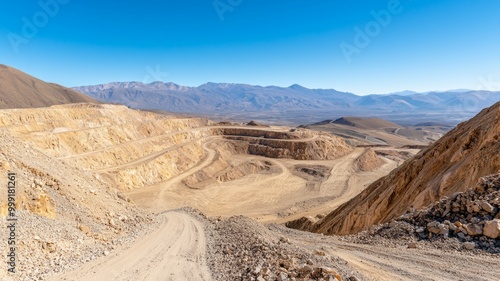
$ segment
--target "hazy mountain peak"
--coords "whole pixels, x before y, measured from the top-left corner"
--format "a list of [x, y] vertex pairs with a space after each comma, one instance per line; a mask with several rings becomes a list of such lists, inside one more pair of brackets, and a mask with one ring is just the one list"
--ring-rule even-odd
[[[377, 116], [401, 123], [401, 119], [390, 118], [390, 116], [411, 110], [412, 114], [419, 114], [420, 118], [430, 116], [418, 122], [432, 121], [457, 123], [471, 117], [480, 110], [491, 105], [500, 99], [500, 92], [489, 92], [477, 91], [464, 93], [458, 92], [424, 94], [408, 91], [397, 94], [360, 96], [331, 89], [309, 89], [298, 84], [287, 87], [270, 86], [266, 87], [244, 84], [220, 83], [209, 82], [197, 87], [182, 86], [171, 82], [165, 83], [157, 81], [149, 84], [145, 84], [138, 82], [118, 82], [101, 85], [78, 87], [74, 89], [105, 102], [120, 103], [136, 108], [164, 110], [168, 111], [209, 115], [224, 115], [228, 116], [240, 112], [263, 112], [280, 115], [276, 117], [268, 115], [268, 118], [293, 119], [301, 118], [300, 123], [312, 123], [327, 119], [338, 118], [340, 114], [344, 114], [364, 116]], [[443, 117], [439, 120], [435, 114], [429, 114], [439, 112]], [[408, 122], [414, 124], [414, 119]]]

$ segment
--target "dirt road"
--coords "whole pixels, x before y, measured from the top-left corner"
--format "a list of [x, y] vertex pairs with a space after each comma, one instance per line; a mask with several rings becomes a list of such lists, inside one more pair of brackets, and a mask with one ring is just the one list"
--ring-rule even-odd
[[367, 244], [342, 241], [337, 236], [325, 236], [287, 229], [281, 226], [273, 228], [276, 236], [287, 235], [293, 244], [308, 251], [313, 251], [318, 248], [324, 250], [327, 256], [344, 261], [344, 265], [353, 271], [359, 280], [381, 281], [392, 280], [410, 281], [419, 280], [433, 280], [437, 281], [448, 280], [476, 280], [480, 281], [499, 280], [500, 270], [498, 256], [485, 254], [477, 254], [473, 252], [452, 250], [446, 251], [430, 247], [424, 242], [417, 242], [417, 249], [410, 249], [403, 243], [398, 244], [391, 240], [386, 240], [386, 244]]
[[475, 255], [468, 253], [449, 252], [433, 249], [408, 249], [402, 246], [394, 248], [377, 245], [361, 245], [349, 243], [338, 242], [330, 244], [335, 246], [331, 248], [330, 253], [343, 259], [348, 262], [350, 266], [360, 272], [370, 280], [408, 280], [406, 281], [418, 280], [496, 280], [500, 273], [497, 258], [487, 256]]
[[190, 215], [177, 212], [163, 213], [163, 222], [158, 229], [142, 237], [127, 248], [114, 250], [109, 256], [100, 258], [61, 276], [54, 276], [51, 280], [99, 281], [124, 280], [200, 280], [204, 281], [213, 280], [206, 264], [206, 242], [202, 224]]

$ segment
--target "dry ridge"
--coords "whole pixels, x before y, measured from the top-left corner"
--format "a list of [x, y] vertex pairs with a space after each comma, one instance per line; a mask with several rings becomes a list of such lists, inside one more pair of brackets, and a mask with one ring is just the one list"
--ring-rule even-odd
[[50, 105], [76, 103], [84, 102], [101, 103], [94, 99], [76, 91], [56, 84], [47, 83], [11, 67], [0, 64], [0, 109], [13, 108], [24, 108], [45, 107]]
[[500, 170], [500, 103], [482, 111], [475, 117], [470, 120], [459, 125], [438, 141], [392, 172], [371, 185], [359, 195], [341, 206], [317, 223], [308, 222], [305, 218], [289, 224], [289, 226], [320, 233], [345, 235], [357, 232], [368, 228], [373, 225], [386, 222], [401, 215], [411, 208], [419, 209], [437, 200], [443, 196], [448, 196], [456, 192], [464, 191], [481, 177], [486, 175], [495, 173]]

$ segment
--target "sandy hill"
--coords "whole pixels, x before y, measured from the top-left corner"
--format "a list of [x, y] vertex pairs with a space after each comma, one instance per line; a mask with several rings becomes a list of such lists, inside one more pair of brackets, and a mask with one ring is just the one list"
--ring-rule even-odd
[[314, 124], [303, 126], [299, 126], [317, 131], [325, 131], [349, 140], [354, 145], [376, 145], [402, 147], [408, 145], [426, 145], [437, 140], [452, 128], [450, 127], [442, 127], [430, 126], [426, 127], [402, 126], [381, 118], [351, 117], [344, 117], [334, 120], [326, 120]]
[[459, 191], [465, 191], [467, 187], [473, 186], [480, 177], [498, 172], [500, 168], [500, 108], [500, 102], [484, 110], [470, 120], [459, 125], [438, 141], [386, 176], [372, 184], [359, 195], [342, 205], [316, 224], [300, 223], [298, 228], [316, 232], [341, 235], [353, 233], [366, 229], [375, 224], [386, 222], [404, 213], [412, 207], [417, 209], [426, 206], [444, 196], [448, 196]]
[[379, 118], [352, 117], [343, 117], [338, 119], [330, 122], [336, 124], [350, 126], [365, 129], [371, 129], [392, 128], [401, 128], [401, 126], [386, 120]]
[[15, 108], [27, 108], [42, 107], [59, 104], [77, 103], [86, 102], [98, 103], [96, 100], [68, 88], [55, 84], [47, 83], [11, 67], [0, 64], [0, 109]]
[[424, 122], [414, 125], [417, 127], [434, 127], [432, 126], [439, 127], [452, 127], [449, 124], [437, 122]]

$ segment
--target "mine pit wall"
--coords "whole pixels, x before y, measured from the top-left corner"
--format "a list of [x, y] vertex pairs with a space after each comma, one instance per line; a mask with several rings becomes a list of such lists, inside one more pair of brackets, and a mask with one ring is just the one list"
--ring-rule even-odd
[[219, 151], [217, 151], [213, 162], [207, 167], [191, 175], [184, 180], [183, 179], [183, 183], [187, 186], [194, 189], [198, 189], [203, 187], [204, 185], [208, 185], [217, 181], [214, 178], [214, 176], [221, 171], [228, 170], [231, 166], [221, 155]]
[[253, 137], [271, 139], [294, 139], [309, 138], [313, 136], [313, 133], [309, 131], [282, 132], [273, 131], [253, 129], [237, 128], [221, 128], [221, 134], [227, 136], [234, 136]]
[[254, 160], [246, 161], [242, 163], [231, 163], [231, 156], [235, 154], [246, 154], [246, 149], [243, 149], [242, 143], [224, 141], [215, 143], [210, 148], [215, 149], [216, 153], [214, 160], [210, 165], [186, 178], [183, 182], [186, 186], [195, 189], [200, 189], [212, 184], [239, 179], [248, 175], [271, 170], [272, 163], [266, 161]]
[[199, 181], [208, 176], [212, 176], [221, 181], [235, 179], [248, 172], [257, 172], [267, 169], [267, 165], [256, 163], [248, 163], [232, 168], [226, 161], [234, 154], [249, 154], [275, 158], [287, 158], [301, 160], [321, 160], [334, 159], [348, 153], [353, 149], [340, 139], [332, 136], [323, 136], [307, 130], [300, 130], [292, 132], [250, 128], [223, 128], [204, 118], [177, 118], [136, 110], [131, 110], [124, 106], [112, 105], [94, 105], [77, 104], [33, 109], [7, 110], [0, 112], [0, 128], [7, 129], [12, 135], [20, 138], [50, 156], [61, 159], [65, 164], [94, 173], [100, 178], [122, 190], [128, 190], [140, 188], [165, 181], [199, 164], [207, 156], [203, 146], [212, 138], [226, 138], [226, 141], [218, 141], [216, 146], [221, 156], [219, 162], [214, 164], [211, 171], [195, 181]]
[[[202, 119], [194, 120], [182, 120], [169, 119], [161, 120], [146, 123], [130, 124], [119, 124], [112, 126], [92, 128], [83, 130], [62, 132], [54, 134], [50, 132], [42, 135], [36, 135], [23, 137], [29, 142], [43, 149], [52, 156], [59, 157], [84, 153], [104, 149], [134, 141], [147, 141], [148, 138], [161, 137], [168, 134], [181, 134], [181, 130], [190, 130], [199, 127], [205, 127], [208, 122]], [[186, 121], [186, 125], [181, 123]]]
[[132, 190], [159, 183], [167, 180], [182, 173], [195, 166], [202, 160], [205, 155], [205, 151], [202, 147], [203, 143], [200, 139], [182, 147], [165, 153], [155, 159], [136, 166], [115, 171], [103, 173], [101, 175], [111, 181], [111, 183], [121, 190]]
[[[199, 130], [180, 133], [164, 137], [159, 137], [152, 140], [144, 140], [124, 145], [118, 146], [85, 156], [72, 158], [65, 160], [73, 165], [77, 165], [89, 170], [95, 170], [104, 169], [126, 164], [144, 157], [155, 154], [166, 150], [180, 148], [189, 144], [194, 141], [206, 139], [213, 136], [213, 130], [209, 128], [204, 128]], [[197, 143], [201, 145], [201, 142], [195, 142]]]
[[343, 156], [352, 151], [353, 148], [342, 140], [334, 137], [329, 137], [319, 136], [316, 140], [302, 141], [286, 141], [274, 139], [265, 139], [236, 136], [224, 136], [228, 140], [237, 141], [247, 143], [247, 154], [262, 156], [272, 158], [285, 158], [297, 160], [331, 160]]

